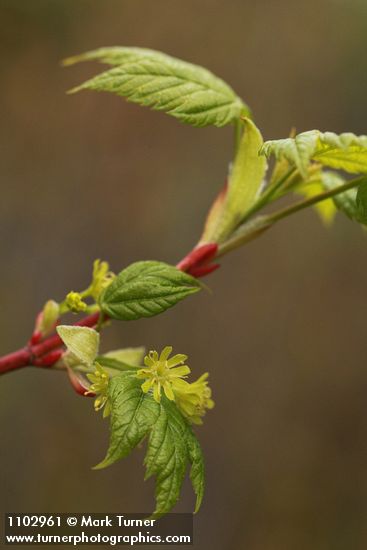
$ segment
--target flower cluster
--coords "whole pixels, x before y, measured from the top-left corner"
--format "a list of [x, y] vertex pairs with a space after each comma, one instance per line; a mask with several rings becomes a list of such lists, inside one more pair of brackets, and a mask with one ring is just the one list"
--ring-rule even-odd
[[190, 372], [190, 368], [184, 364], [188, 356], [181, 354], [177, 354], [170, 358], [169, 357], [172, 351], [172, 347], [168, 346], [163, 349], [160, 355], [155, 351], [151, 351], [144, 359], [145, 368], [138, 370], [137, 376], [142, 379], [146, 379], [142, 386], [142, 390], [146, 393], [152, 389], [154, 399], [159, 403], [162, 396], [162, 389], [168, 400], [175, 401], [182, 414], [191, 422], [197, 424], [202, 424], [202, 419], [207, 409], [213, 408], [214, 402], [211, 398], [211, 391], [207, 383], [208, 373], [203, 374], [199, 379], [192, 383], [190, 383], [185, 380]]
[[93, 262], [93, 269], [92, 282], [87, 292], [91, 296], [92, 296], [96, 302], [104, 289], [111, 283], [115, 276], [109, 269], [109, 263], [98, 259]]
[[208, 373], [204, 373], [194, 383], [189, 383], [184, 380], [178, 380], [176, 384], [175, 393], [175, 400], [182, 413], [194, 424], [202, 424], [202, 417], [206, 414], [206, 409], [211, 410], [214, 406], [214, 402], [211, 397], [212, 393], [210, 388], [209, 388], [207, 379], [209, 375]]
[[87, 309], [87, 303], [84, 302], [81, 294], [77, 292], [72, 291], [67, 294], [65, 301], [67, 308], [71, 311], [75, 313], [81, 312], [85, 312]]
[[61, 312], [69, 311], [76, 313], [85, 312], [93, 306], [88, 306], [88, 303], [84, 300], [90, 297], [93, 298], [94, 302], [97, 302], [101, 294], [109, 285], [116, 276], [110, 271], [108, 262], [97, 259], [94, 261], [93, 266], [92, 280], [88, 288], [81, 292], [76, 292], [72, 291], [68, 293], [64, 301], [61, 305]]
[[94, 402], [94, 407], [96, 411], [101, 410], [104, 406], [103, 415], [104, 418], [110, 415], [111, 409], [110, 403], [108, 397], [109, 374], [101, 367], [98, 362], [95, 362], [95, 371], [86, 375], [89, 380], [92, 384], [86, 394], [91, 393], [95, 393], [97, 396]]

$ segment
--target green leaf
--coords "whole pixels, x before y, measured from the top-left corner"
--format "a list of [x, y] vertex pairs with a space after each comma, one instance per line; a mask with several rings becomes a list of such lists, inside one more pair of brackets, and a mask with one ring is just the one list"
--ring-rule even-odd
[[136, 365], [128, 364], [130, 363], [123, 362], [114, 358], [105, 356], [106, 355], [96, 356], [96, 361], [108, 372], [110, 376], [116, 376], [123, 372], [134, 370], [138, 368]]
[[156, 508], [154, 514], [161, 515], [169, 512], [178, 500], [183, 482], [188, 466], [192, 465], [190, 475], [197, 499], [195, 512], [199, 509], [202, 500], [204, 489], [204, 465], [202, 453], [198, 442], [193, 433], [191, 428], [179, 411], [174, 403], [163, 397], [160, 403], [155, 402], [151, 393], [144, 394], [141, 389], [141, 381], [132, 372], [126, 372], [110, 380], [109, 391], [109, 401], [111, 405], [111, 425], [110, 443], [106, 458], [95, 468], [100, 469], [110, 465], [129, 454], [145, 437], [149, 435], [146, 456], [144, 461], [146, 468], [146, 479], [155, 474], [156, 480]]
[[352, 133], [343, 133], [339, 135], [331, 132], [327, 132], [323, 133], [317, 130], [313, 130], [299, 134], [294, 138], [267, 141], [262, 148], [261, 153], [268, 157], [273, 153], [277, 159], [286, 158], [291, 164], [295, 164], [304, 178], [306, 178], [309, 164], [311, 160], [317, 161], [319, 163], [336, 169], [340, 169], [350, 173], [367, 173], [367, 136], [357, 136]]
[[[348, 217], [352, 220], [356, 221], [357, 216], [357, 212], [356, 199], [357, 189], [353, 188], [337, 195], [333, 197], [333, 201], [337, 209]], [[337, 174], [333, 172], [323, 172], [322, 177], [322, 182], [323, 190], [327, 191], [332, 190], [344, 184], [346, 180]]]
[[189, 428], [186, 422], [174, 403], [164, 399], [161, 407], [160, 414], [150, 434], [147, 452], [145, 459], [146, 471], [146, 480], [154, 474], [156, 477], [156, 505], [155, 514], [163, 514], [168, 512], [175, 505], [178, 500], [188, 464], [188, 451], [186, 438]]
[[[367, 226], [367, 209], [366, 211], [367, 202], [366, 198], [367, 192], [367, 178], [362, 178], [361, 184], [358, 187], [350, 189], [333, 197], [334, 202], [338, 210], [346, 215], [350, 219]], [[331, 190], [345, 183], [345, 180], [338, 175], [332, 172], [324, 172], [323, 177], [323, 185], [325, 190]]]
[[208, 241], [221, 242], [233, 232], [239, 225], [248, 211], [254, 203], [259, 195], [267, 167], [267, 163], [264, 157], [259, 155], [259, 151], [263, 144], [263, 140], [260, 132], [253, 122], [249, 119], [244, 119], [244, 132], [241, 141], [230, 176], [227, 193], [221, 210], [221, 214], [214, 229], [211, 228], [212, 234], [205, 236]]
[[200, 508], [203, 499], [205, 487], [205, 468], [204, 459], [201, 447], [197, 439], [192, 432], [187, 438], [190, 461], [192, 465], [190, 472], [190, 477], [197, 499], [194, 513], [197, 513]]
[[[324, 172], [320, 169], [310, 180], [297, 185], [294, 189], [296, 193], [307, 199], [319, 195], [325, 191], [345, 183], [345, 180], [336, 174], [329, 172]], [[329, 226], [333, 221], [337, 212], [338, 208], [335, 201], [331, 198], [329, 198], [315, 204], [313, 209], [315, 209], [326, 226]]]
[[264, 143], [264, 144], [259, 153], [268, 157], [272, 154], [276, 157], [277, 160], [284, 158], [290, 163], [296, 165], [303, 177], [307, 177], [307, 171], [310, 160], [316, 150], [319, 133], [318, 131], [309, 131], [297, 135], [293, 138], [288, 138], [277, 140], [270, 140]]
[[130, 347], [128, 348], [120, 349], [111, 351], [103, 355], [105, 356], [103, 357], [115, 359], [121, 362], [136, 366], [141, 366], [143, 362], [143, 359], [145, 355], [145, 347], [136, 347], [134, 348]]
[[122, 320], [134, 320], [143, 317], [150, 317], [161, 313], [189, 295], [197, 292], [201, 289], [201, 285], [196, 279], [172, 266], [162, 262], [152, 261], [141, 261], [131, 265], [120, 273], [101, 295], [100, 306], [103, 312], [111, 318]]
[[367, 178], [366, 181], [359, 186], [357, 192], [356, 197], [357, 219], [360, 223], [367, 225]]
[[109, 398], [111, 406], [110, 443], [105, 459], [93, 469], [102, 469], [129, 455], [132, 450], [140, 443], [147, 434], [159, 416], [160, 410], [160, 406], [149, 396], [141, 391], [141, 381], [138, 380], [135, 372], [122, 372], [120, 376], [112, 378], [109, 385]]
[[119, 375], [121, 371], [132, 370], [138, 368], [142, 365], [145, 352], [145, 347], [138, 347], [136, 348], [128, 348], [111, 351], [103, 355], [96, 358], [96, 360], [100, 365], [104, 367], [111, 376]]
[[80, 62], [89, 61], [96, 61], [113, 66], [117, 66], [143, 59], [152, 59], [158, 61], [160, 58], [163, 62], [172, 59], [171, 57], [164, 53], [145, 48], [133, 47], [124, 47], [116, 46], [114, 47], [104, 47], [78, 55], [67, 58], [63, 62], [64, 67], [74, 65]]
[[355, 221], [359, 221], [358, 218], [358, 212], [356, 203], [357, 189], [351, 189], [338, 195], [333, 198], [335, 204], [339, 211], [343, 212], [346, 216]]
[[183, 122], [200, 127], [211, 125], [219, 127], [232, 123], [243, 114], [249, 114], [249, 110], [231, 88], [222, 80], [203, 68], [156, 51], [138, 48], [113, 47], [89, 52], [66, 60], [65, 64], [69, 65], [86, 60], [98, 60], [115, 66], [70, 91], [75, 92], [85, 89], [109, 92], [122, 96], [135, 103], [168, 113]]
[[136, 348], [128, 348], [111, 351], [101, 356], [97, 356], [96, 361], [107, 370], [110, 376], [115, 376], [127, 370], [136, 369], [142, 365], [145, 352], [145, 347], [138, 347]]
[[60, 305], [53, 300], [48, 300], [44, 306], [41, 315], [40, 320], [38, 324], [38, 330], [41, 332], [42, 336], [47, 336], [53, 332], [60, 315]]
[[227, 182], [217, 196], [212, 204], [210, 209], [207, 215], [205, 223], [203, 232], [199, 242], [200, 245], [205, 244], [212, 242], [213, 238], [216, 234], [217, 229], [223, 213], [225, 202], [226, 195], [228, 190]]
[[367, 136], [357, 136], [352, 133], [345, 133], [338, 135], [331, 132], [326, 132], [320, 135], [316, 151], [313, 157], [317, 162], [335, 169], [339, 169], [351, 173], [367, 173]]
[[59, 325], [56, 329], [58, 334], [70, 352], [83, 364], [90, 367], [94, 362], [99, 349], [99, 333], [92, 329], [87, 327], [72, 326], [64, 325]]

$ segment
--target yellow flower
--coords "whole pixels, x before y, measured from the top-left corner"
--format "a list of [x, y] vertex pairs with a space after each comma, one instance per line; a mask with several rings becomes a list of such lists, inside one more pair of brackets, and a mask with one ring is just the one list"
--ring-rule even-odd
[[144, 358], [145, 368], [138, 370], [137, 377], [146, 379], [142, 386], [143, 393], [146, 393], [152, 389], [154, 399], [159, 403], [161, 399], [162, 389], [169, 400], [174, 401], [184, 416], [191, 422], [195, 424], [202, 424], [202, 418], [205, 414], [207, 409], [212, 409], [214, 406], [214, 402], [211, 397], [211, 390], [208, 385], [208, 373], [203, 374], [195, 382], [191, 383], [184, 380], [190, 372], [189, 366], [182, 364], [188, 359], [186, 355], [178, 354], [169, 359], [173, 347], [166, 346], [159, 357], [157, 351], [150, 351], [148, 355]]
[[88, 307], [86, 303], [84, 302], [80, 293], [72, 291], [67, 294], [65, 301], [66, 306], [73, 312], [76, 313], [86, 311], [87, 307]]
[[109, 266], [108, 262], [97, 259], [93, 264], [93, 271], [92, 282], [88, 290], [88, 294], [90, 295], [97, 301], [99, 297], [102, 292], [112, 281], [115, 276], [112, 272], [109, 271]]
[[87, 393], [95, 393], [97, 397], [96, 398], [94, 403], [94, 407], [96, 411], [101, 410], [104, 406], [103, 417], [109, 416], [111, 409], [108, 397], [109, 374], [96, 362], [95, 365], [95, 372], [87, 374], [87, 377], [92, 383]]
[[140, 369], [137, 373], [138, 377], [147, 379], [142, 385], [143, 392], [147, 393], [152, 387], [153, 391], [153, 397], [159, 403], [161, 399], [161, 391], [163, 387], [166, 397], [173, 402], [175, 399], [174, 391], [177, 383], [187, 376], [190, 372], [190, 368], [183, 364], [188, 357], [182, 354], [178, 354], [169, 359], [169, 357], [172, 351], [172, 347], [168, 346], [163, 349], [160, 355], [155, 351], [150, 351], [148, 355], [144, 357], [144, 363], [147, 368]]
[[201, 417], [205, 415], [207, 409], [212, 409], [214, 406], [214, 402], [211, 398], [211, 390], [208, 386], [207, 378], [210, 374], [206, 373], [199, 377], [199, 379], [192, 383], [189, 383], [183, 380], [179, 380], [175, 385], [174, 390], [175, 400], [177, 405], [186, 418], [191, 422], [195, 424], [202, 424], [202, 420]]

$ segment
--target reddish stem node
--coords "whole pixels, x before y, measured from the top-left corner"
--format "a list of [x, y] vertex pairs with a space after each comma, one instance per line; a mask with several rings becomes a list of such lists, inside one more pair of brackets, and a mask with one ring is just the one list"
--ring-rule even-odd
[[33, 366], [44, 367], [50, 367], [57, 363], [64, 353], [63, 350], [54, 350], [47, 354], [42, 357], [35, 359], [33, 363]]
[[203, 265], [195, 267], [192, 267], [189, 272], [192, 276], [196, 278], [200, 278], [205, 276], [213, 272], [219, 268], [221, 264], [211, 264], [207, 265]]
[[176, 267], [181, 270], [192, 274], [191, 270], [203, 265], [208, 264], [211, 260], [215, 258], [218, 248], [218, 243], [206, 243], [208, 244], [201, 245], [195, 248], [182, 260], [178, 263]]

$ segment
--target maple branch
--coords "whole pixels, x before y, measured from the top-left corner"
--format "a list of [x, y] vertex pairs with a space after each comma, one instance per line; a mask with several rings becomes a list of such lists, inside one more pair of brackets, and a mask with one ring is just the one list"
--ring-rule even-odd
[[[57, 334], [53, 334], [42, 341], [38, 342], [39, 338], [31, 338], [29, 343], [24, 348], [0, 357], [0, 375], [18, 369], [30, 366], [45, 368], [50, 368], [61, 358], [62, 354], [63, 343], [61, 339]], [[195, 248], [181, 261], [177, 264], [177, 268], [193, 275], [198, 278], [206, 275], [218, 268], [219, 264], [212, 264], [211, 262], [215, 257], [218, 247], [216, 243], [209, 243]], [[84, 326], [93, 328], [97, 326], [99, 321], [100, 313], [98, 312], [87, 316], [74, 324], [76, 326]]]

